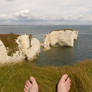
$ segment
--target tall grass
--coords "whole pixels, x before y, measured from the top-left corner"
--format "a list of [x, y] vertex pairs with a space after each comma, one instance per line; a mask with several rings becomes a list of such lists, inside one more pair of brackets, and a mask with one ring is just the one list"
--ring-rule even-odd
[[24, 62], [16, 64], [10, 64], [2, 66], [0, 66], [0, 92], [23, 92], [25, 82], [27, 81], [25, 80], [28, 80], [30, 76], [34, 76], [36, 79], [39, 85], [40, 91], [38, 92], [56, 92], [56, 87], [61, 76], [66, 73], [69, 75], [72, 81], [71, 83], [71, 85], [72, 83], [70, 92], [92, 92], [92, 61], [90, 60], [88, 60], [74, 66], [70, 66], [54, 67], [49, 66], [43, 67], [37, 66], [31, 63], [28, 63]]
[[[12, 64], [0, 65], [0, 92], [23, 92], [24, 86], [25, 83], [27, 79], [29, 79], [30, 76], [34, 76], [36, 79], [39, 85], [40, 91], [38, 92], [56, 92], [56, 87], [61, 76], [66, 73], [69, 75], [72, 81], [71, 82], [71, 88], [70, 92], [92, 92], [92, 60], [86, 60], [82, 62], [72, 66], [64, 66], [60, 67], [48, 66], [43, 67], [35, 65], [36, 64], [25, 62], [24, 60], [22, 63]], [[5, 46], [9, 47], [10, 51], [11, 50], [17, 46], [17, 44], [16, 44], [14, 39], [16, 39], [17, 35], [15, 38], [14, 34], [12, 35], [10, 35], [8, 39], [6, 35], [0, 36], [0, 40], [1, 38], [5, 45]], [[10, 43], [11, 41], [11, 45]], [[11, 36], [13, 37], [10, 37]]]

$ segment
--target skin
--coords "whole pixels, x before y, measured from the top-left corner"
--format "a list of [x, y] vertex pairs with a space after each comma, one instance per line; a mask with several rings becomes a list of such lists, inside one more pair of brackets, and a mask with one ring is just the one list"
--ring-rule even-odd
[[64, 74], [61, 78], [58, 84], [57, 88], [57, 92], [69, 92], [71, 83], [71, 81], [67, 74]]
[[38, 92], [39, 90], [38, 85], [34, 77], [30, 77], [30, 80], [27, 80], [26, 84], [24, 88], [24, 92]]
[[[71, 83], [71, 81], [67, 74], [64, 74], [59, 81], [57, 88], [57, 92], [69, 92]], [[39, 90], [38, 84], [37, 83], [34, 77], [30, 77], [30, 80], [27, 80], [27, 81], [24, 88], [24, 92], [38, 92]]]

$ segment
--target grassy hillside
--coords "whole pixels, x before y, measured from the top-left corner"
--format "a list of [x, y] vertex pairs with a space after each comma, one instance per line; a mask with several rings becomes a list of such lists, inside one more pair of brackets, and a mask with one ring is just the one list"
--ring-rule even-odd
[[39, 84], [40, 92], [56, 92], [56, 86], [58, 82], [58, 81], [62, 75], [62, 74], [67, 73], [70, 77], [72, 81], [71, 90], [70, 92], [92, 92], [92, 61], [88, 60], [74, 66], [70, 66], [56, 67], [40, 67], [35, 65], [31, 63], [27, 63], [25, 62], [13, 65], [14, 64], [5, 65], [0, 67], [0, 92], [23, 92], [24, 85], [27, 79], [29, 79], [30, 76], [34, 76], [37, 80], [38, 84]]
[[[67, 73], [70, 77], [72, 81], [71, 89], [70, 92], [92, 92], [92, 60], [86, 60], [81, 63], [77, 64], [73, 66], [69, 66], [55, 67], [48, 66], [44, 67], [38, 66], [30, 62], [31, 63], [25, 62], [14, 64], [0, 65], [0, 92], [23, 92], [24, 86], [25, 83], [27, 79], [29, 79], [30, 76], [34, 76], [37, 80], [38, 84], [39, 84], [40, 92], [56, 92], [56, 86], [61, 76], [65, 73]], [[0, 34], [0, 40], [1, 38], [5, 45], [5, 46], [9, 47], [10, 52], [12, 50], [16, 51], [13, 49], [16, 48], [17, 44], [16, 44], [14, 39], [16, 39], [16, 38], [13, 33], [13, 37], [11, 34], [12, 37], [11, 38], [8, 34], [7, 36], [5, 35], [1, 36]], [[9, 38], [6, 37], [8, 36]], [[11, 41], [11, 45], [10, 43]]]

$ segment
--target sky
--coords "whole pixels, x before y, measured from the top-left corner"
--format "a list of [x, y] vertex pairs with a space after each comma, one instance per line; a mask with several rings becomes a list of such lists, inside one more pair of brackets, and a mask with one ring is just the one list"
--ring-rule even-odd
[[64, 24], [92, 24], [92, 0], [1, 0], [0, 3], [0, 24], [28, 24], [41, 23], [39, 24], [47, 23]]

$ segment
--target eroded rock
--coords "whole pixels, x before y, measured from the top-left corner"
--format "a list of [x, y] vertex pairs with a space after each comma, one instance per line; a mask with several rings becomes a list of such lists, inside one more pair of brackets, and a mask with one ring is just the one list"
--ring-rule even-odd
[[45, 50], [49, 50], [52, 46], [56, 46], [57, 44], [61, 46], [68, 46], [73, 47], [74, 45], [74, 41], [77, 40], [78, 36], [78, 31], [74, 30], [67, 29], [65, 30], [55, 30], [50, 33], [46, 35], [43, 46], [45, 49]]
[[8, 56], [7, 52], [8, 53], [6, 48], [2, 41], [0, 39], [0, 63], [16, 62], [18, 62], [26, 59], [27, 60], [34, 60], [36, 56], [40, 53], [40, 43], [38, 39], [34, 38], [33, 39], [31, 35], [22, 35], [18, 37], [16, 41], [17, 45], [18, 43], [18, 48], [19, 50], [11, 56]]
[[25, 59], [29, 60], [33, 60], [35, 56], [39, 53], [40, 53], [40, 43], [38, 39], [30, 37], [29, 35], [22, 35], [21, 37], [20, 35], [16, 41], [18, 45], [19, 50], [22, 54], [24, 57], [25, 55]]
[[7, 51], [6, 48], [1, 40], [0, 41], [0, 59], [1, 63], [3, 63], [9, 60], [10, 58], [11, 57], [7, 55]]

